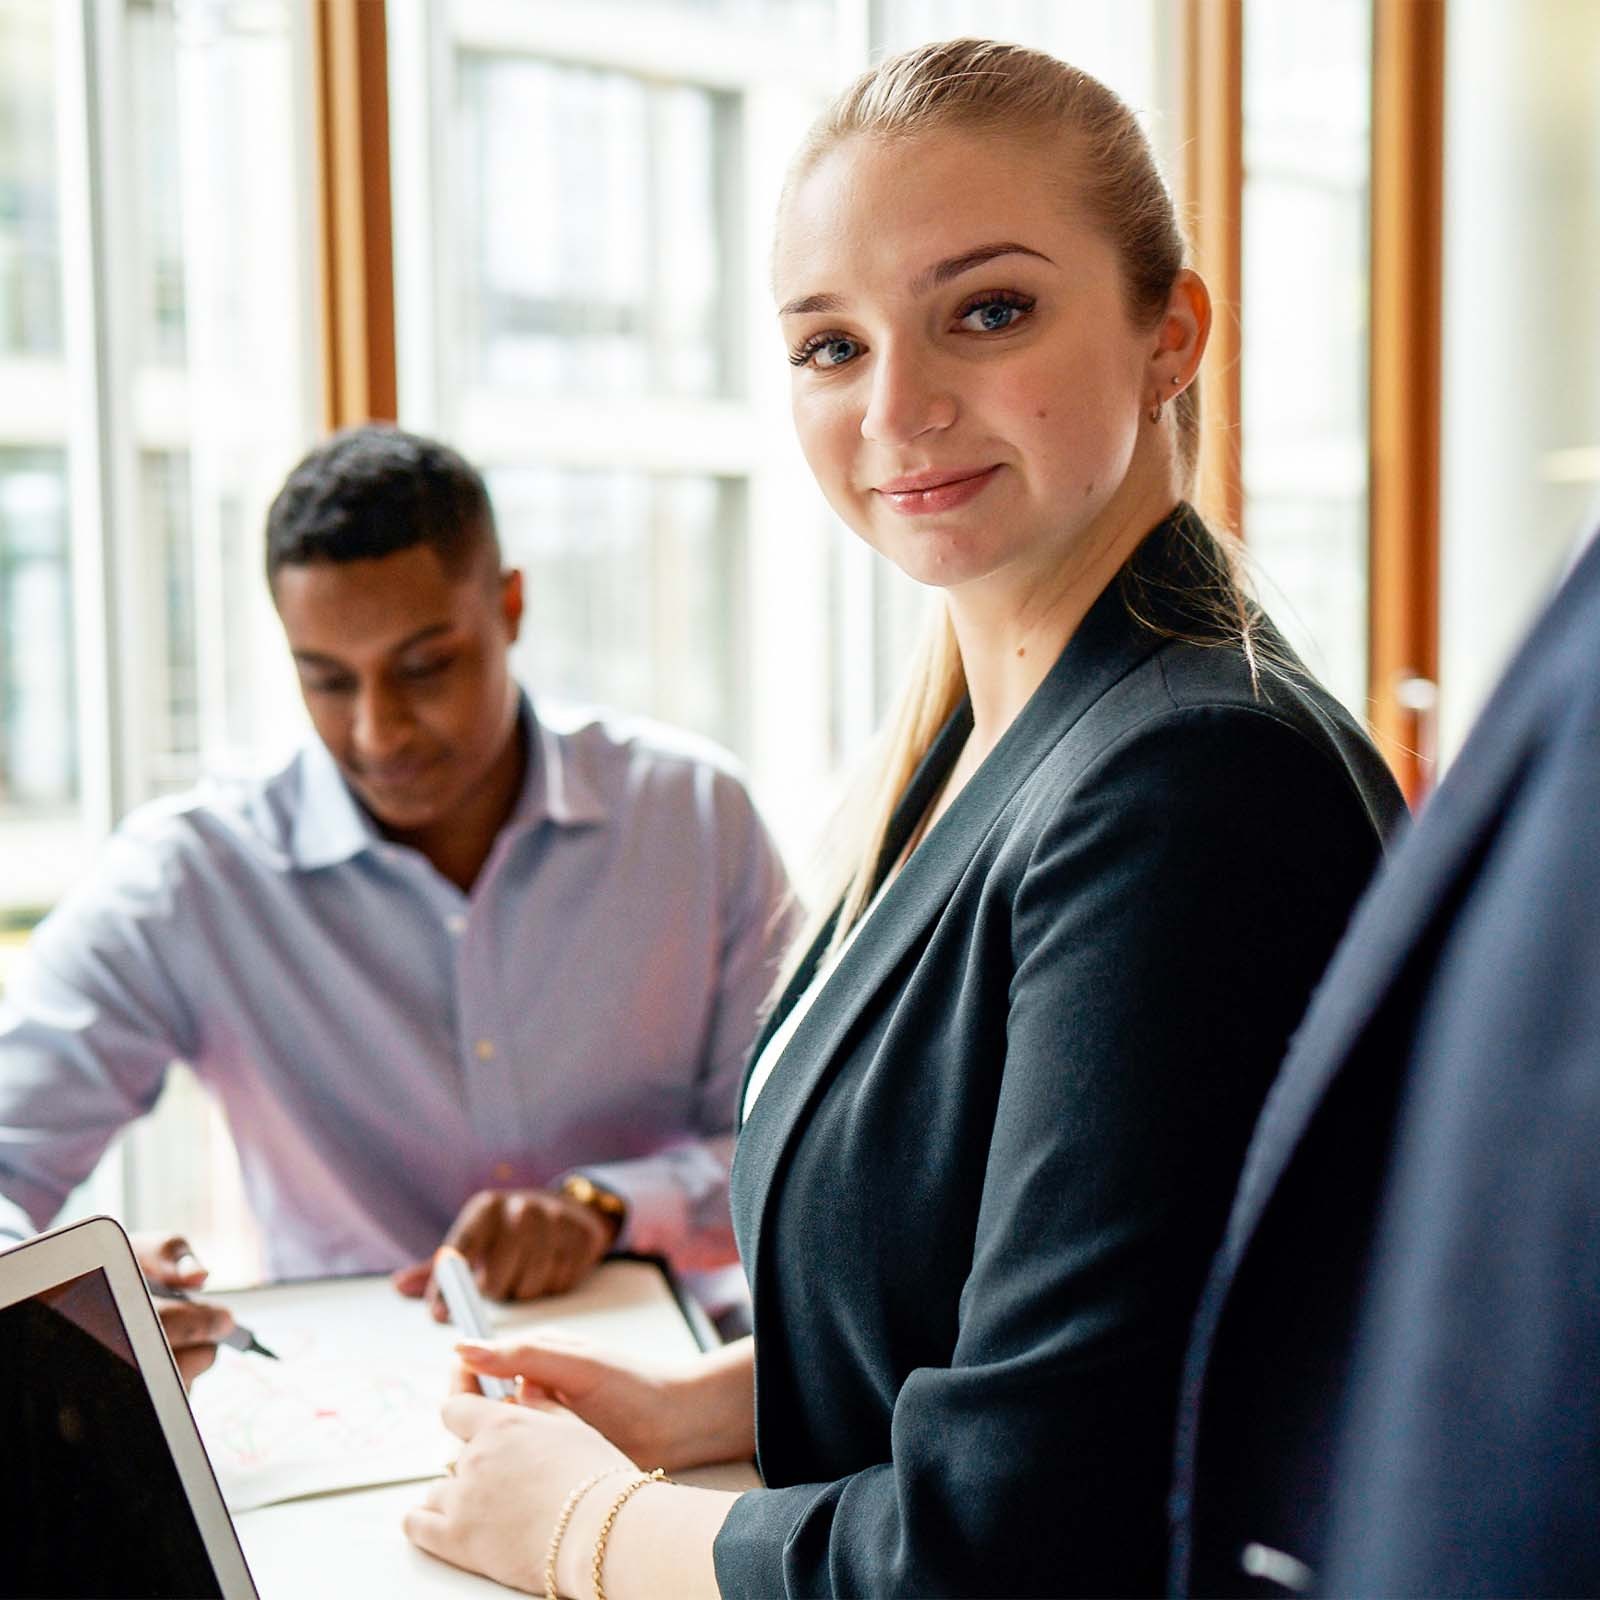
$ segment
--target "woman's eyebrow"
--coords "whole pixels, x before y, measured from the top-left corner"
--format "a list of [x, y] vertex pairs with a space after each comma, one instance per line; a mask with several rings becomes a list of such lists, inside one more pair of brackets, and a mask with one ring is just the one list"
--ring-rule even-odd
[[[918, 274], [912, 285], [913, 294], [920, 295], [948, 283], [966, 272], [1002, 256], [1013, 254], [1025, 255], [1055, 265], [1054, 260], [1041, 252], [1017, 242], [1004, 241], [980, 246], [956, 256], [944, 259]], [[790, 300], [779, 309], [778, 317], [838, 312], [847, 308], [845, 298], [835, 293], [819, 293]]]
[[806, 296], [789, 301], [780, 308], [778, 313], [779, 317], [841, 311], [844, 307], [845, 303], [842, 297], [835, 294], [824, 293]]
[[999, 257], [1012, 254], [1026, 255], [1054, 265], [1053, 260], [1041, 252], [1016, 242], [1004, 241], [984, 245], [941, 261], [919, 274], [912, 284], [913, 293], [919, 295], [948, 283], [968, 271]]

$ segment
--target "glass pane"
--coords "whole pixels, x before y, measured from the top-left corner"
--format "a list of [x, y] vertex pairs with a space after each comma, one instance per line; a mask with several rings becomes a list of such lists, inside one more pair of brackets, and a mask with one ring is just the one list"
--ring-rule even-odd
[[37, 0], [0, 0], [0, 354], [54, 354], [62, 346], [56, 168], [52, 6]]
[[138, 355], [142, 362], [181, 364], [185, 353], [185, 309], [182, 220], [182, 179], [179, 136], [179, 101], [175, 28], [170, 5], [150, 0], [129, 0], [127, 19], [129, 133], [135, 203], [130, 209]]
[[464, 52], [458, 60], [457, 214], [450, 235], [460, 242], [460, 315], [466, 379], [541, 394], [720, 395], [733, 390], [732, 325], [722, 220], [729, 181], [727, 126], [736, 114], [729, 97], [599, 69]]
[[141, 568], [146, 587], [141, 659], [148, 672], [148, 691], [153, 717], [151, 790], [164, 793], [193, 782], [199, 773], [199, 718], [193, 537], [190, 514], [189, 460], [186, 452], [150, 452], [140, 459], [140, 526], [144, 552]]
[[743, 654], [743, 496], [738, 482], [714, 478], [516, 466], [498, 468], [487, 475], [508, 563], [525, 573], [527, 611], [517, 652], [519, 670], [535, 693], [641, 712], [703, 733], [738, 751], [744, 744], [746, 711], [738, 666]]
[[1371, 0], [1328, 0], [1315, 7], [1284, 6], [1272, 0], [1250, 0], [1245, 11], [1242, 414], [1245, 527], [1263, 601], [1314, 671], [1359, 715], [1366, 700], [1367, 596], [1367, 339], [1368, 335]]
[[19, 450], [0, 447], [0, 813], [62, 813], [74, 807], [78, 794], [76, 714], [73, 676], [71, 580], [64, 455], [55, 450]]

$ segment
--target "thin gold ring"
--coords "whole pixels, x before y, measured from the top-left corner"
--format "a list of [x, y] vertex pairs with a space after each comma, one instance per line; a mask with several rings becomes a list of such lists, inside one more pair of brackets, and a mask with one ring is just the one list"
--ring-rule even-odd
[[446, 1464], [445, 1470], [447, 1475], [452, 1476], [456, 1475], [457, 1463], [455, 1459], [451, 1459]]

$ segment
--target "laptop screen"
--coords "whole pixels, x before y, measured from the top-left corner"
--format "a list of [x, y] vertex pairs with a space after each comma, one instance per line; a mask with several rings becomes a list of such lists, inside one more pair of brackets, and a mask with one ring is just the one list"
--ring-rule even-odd
[[0, 1309], [0, 1504], [7, 1508], [0, 1572], [0, 1596], [221, 1596], [222, 1592], [105, 1275], [96, 1269]]

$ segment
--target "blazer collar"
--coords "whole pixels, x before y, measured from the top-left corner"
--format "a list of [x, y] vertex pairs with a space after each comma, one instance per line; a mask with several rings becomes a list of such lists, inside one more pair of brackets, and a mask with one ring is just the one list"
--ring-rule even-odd
[[[1094, 603], [1041, 684], [972, 778], [911, 856], [832, 973], [824, 992], [804, 1017], [739, 1134], [734, 1181], [741, 1190], [766, 1198], [776, 1168], [811, 1102], [851, 1044], [853, 1033], [872, 1000], [886, 985], [902, 980], [909, 958], [941, 914], [1012, 799], [1076, 722], [1120, 679], [1164, 645], [1166, 636], [1133, 618], [1119, 574]], [[949, 772], [972, 726], [970, 705], [963, 701], [938, 735], [910, 782], [891, 822], [877, 872], [880, 884]], [[1139, 568], [1144, 613], [1166, 622], [1164, 594], [1187, 593], [1185, 523], [1195, 514], [1182, 504], [1144, 542], [1130, 563]], [[833, 930], [831, 918], [780, 997], [752, 1054], [746, 1077], [765, 1044], [811, 980]], [[747, 1260], [753, 1268], [759, 1259], [760, 1215]]]

